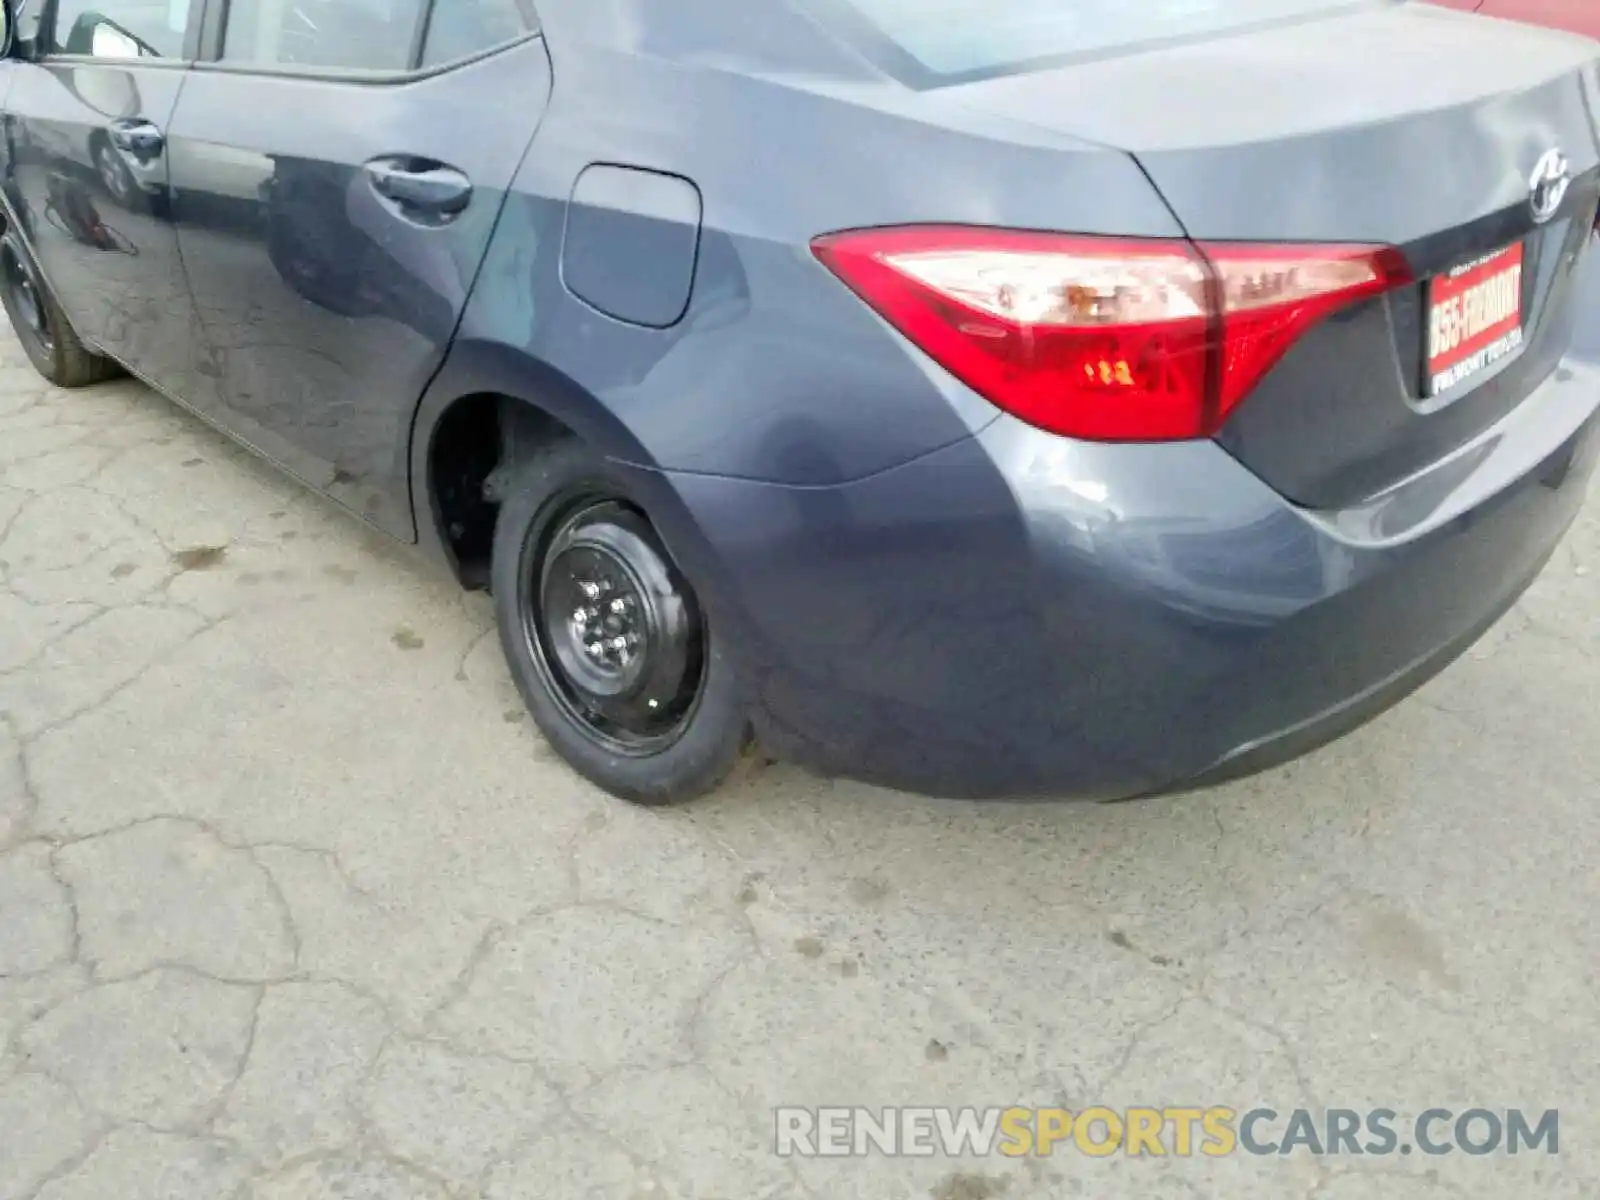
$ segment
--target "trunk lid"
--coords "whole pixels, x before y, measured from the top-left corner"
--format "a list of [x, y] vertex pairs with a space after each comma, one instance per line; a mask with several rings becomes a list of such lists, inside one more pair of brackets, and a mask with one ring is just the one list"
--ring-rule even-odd
[[[1380, 243], [1400, 248], [1418, 282], [1340, 313], [1304, 337], [1233, 414], [1217, 440], [1285, 496], [1307, 507], [1336, 508], [1355, 503], [1425, 468], [1503, 418], [1554, 370], [1573, 336], [1575, 268], [1589, 243], [1600, 193], [1599, 80], [1594, 42], [1414, 4], [1362, 6], [1268, 27], [966, 84], [952, 89], [966, 104], [1122, 149], [1134, 156], [1192, 239], [1207, 241]], [[1555, 212], [1536, 220], [1532, 181], [1535, 169], [1557, 151], [1571, 180]], [[1509, 253], [1472, 271], [1461, 269], [1496, 253]]]

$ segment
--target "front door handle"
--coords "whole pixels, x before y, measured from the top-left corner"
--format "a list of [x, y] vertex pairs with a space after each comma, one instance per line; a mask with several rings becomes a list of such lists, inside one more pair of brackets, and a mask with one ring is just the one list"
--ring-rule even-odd
[[122, 119], [112, 122], [108, 128], [108, 135], [112, 143], [117, 149], [134, 155], [142, 161], [147, 161], [160, 155], [164, 151], [165, 137], [160, 128], [153, 123], [143, 119]]
[[366, 165], [366, 172], [375, 191], [411, 215], [438, 218], [452, 217], [467, 209], [474, 189], [467, 176], [448, 165], [427, 159], [400, 157], [374, 159]]

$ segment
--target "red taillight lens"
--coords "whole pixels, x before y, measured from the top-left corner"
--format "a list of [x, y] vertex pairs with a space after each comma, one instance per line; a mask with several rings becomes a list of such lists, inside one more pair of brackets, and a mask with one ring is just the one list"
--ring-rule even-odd
[[1397, 251], [1371, 246], [1273, 246], [1066, 236], [964, 227], [910, 227], [853, 232], [820, 238], [813, 246], [818, 258], [897, 329], [947, 370], [995, 404], [1034, 425], [1061, 434], [1092, 440], [1166, 440], [1209, 436], [1304, 332], [1341, 307], [1408, 282], [1409, 272]]

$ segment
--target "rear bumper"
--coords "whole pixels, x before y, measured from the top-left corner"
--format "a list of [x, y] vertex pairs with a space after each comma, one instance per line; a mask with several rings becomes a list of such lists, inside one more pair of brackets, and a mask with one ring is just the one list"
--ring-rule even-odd
[[1330, 709], [1277, 731], [1259, 740], [1236, 747], [1198, 776], [1156, 790], [1155, 794], [1168, 791], [1196, 791], [1218, 786], [1279, 766], [1311, 752], [1359, 728], [1408, 697], [1443, 671], [1507, 614], [1537, 574], [1537, 570], [1478, 623], [1450, 641], [1427, 650], [1422, 657], [1365, 690], [1343, 700]]
[[1004, 417], [980, 435], [912, 463], [842, 488], [802, 489], [699, 476], [668, 476], [689, 520], [677, 537], [744, 672], [761, 734], [776, 751], [827, 771], [922, 792], [963, 796], [1053, 795], [1109, 799], [1213, 782], [1296, 755], [1388, 706], [1462, 652], [1531, 582], [1580, 508], [1600, 449], [1600, 373], [1567, 363], [1512, 415], [1446, 460], [1355, 509], [1317, 513], [1292, 506], [1213, 442], [1109, 447], [1056, 438]]

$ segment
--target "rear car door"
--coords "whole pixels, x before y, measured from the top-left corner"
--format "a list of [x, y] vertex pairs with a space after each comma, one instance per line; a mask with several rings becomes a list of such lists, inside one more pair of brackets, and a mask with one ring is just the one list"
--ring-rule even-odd
[[211, 0], [203, 51], [173, 119], [170, 141], [179, 238], [210, 360], [205, 367], [204, 407], [235, 434], [391, 534], [414, 537], [406, 479], [409, 430], [416, 404], [452, 338], [506, 192], [548, 101], [551, 68], [528, 0]]
[[10, 166], [5, 179], [6, 202], [45, 276], [79, 336], [182, 399], [190, 393], [192, 309], [170, 213], [165, 136], [197, 42], [199, 4], [184, 0], [60, 0], [43, 12], [32, 61], [14, 62], [6, 112]]

